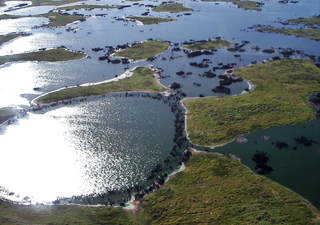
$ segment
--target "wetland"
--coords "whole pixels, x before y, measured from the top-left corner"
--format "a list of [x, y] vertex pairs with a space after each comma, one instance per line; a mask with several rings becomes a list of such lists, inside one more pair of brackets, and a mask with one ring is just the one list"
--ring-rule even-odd
[[[0, 216], [4, 223], [18, 222], [17, 217], [29, 222], [35, 212], [39, 223], [79, 222], [83, 215], [96, 223], [143, 224], [162, 223], [203, 222], [235, 223], [245, 220], [254, 223], [274, 223], [298, 221], [302, 223], [317, 223], [318, 211], [300, 199], [298, 194], [318, 208], [319, 150], [319, 115], [319, 43], [317, 34], [297, 37], [292, 33], [285, 35], [273, 31], [259, 32], [260, 29], [269, 29], [317, 32], [316, 0], [307, 2], [287, 3], [264, 1], [258, 4], [254, 2], [223, 2], [187, 1], [183, 3], [106, 1], [79, 3], [57, 1], [43, 2], [33, 1], [24, 6], [17, 2], [7, 2], [0, 10], [1, 42], [0, 57], [4, 64], [0, 66], [0, 116], [2, 121], [0, 135], [2, 167], [0, 175], [1, 207], [10, 215], [15, 211], [17, 216]], [[133, 212], [111, 207], [77, 209], [71, 204], [131, 207], [130, 201], [134, 199], [136, 206]], [[67, 214], [59, 219], [47, 211], [66, 210]], [[240, 158], [240, 162], [251, 169], [244, 167], [229, 155]], [[178, 173], [165, 183], [170, 174], [184, 169]], [[189, 148], [208, 153], [190, 153]], [[19, 203], [38, 207], [19, 207]], [[205, 216], [195, 216], [205, 212], [213, 213]], [[222, 184], [229, 188], [218, 189]], [[215, 152], [224, 154], [219, 157]]]

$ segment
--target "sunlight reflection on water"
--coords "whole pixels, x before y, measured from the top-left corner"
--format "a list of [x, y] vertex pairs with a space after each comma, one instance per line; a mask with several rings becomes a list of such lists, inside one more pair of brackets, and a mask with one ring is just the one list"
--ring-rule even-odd
[[[146, 178], [147, 175], [159, 161], [166, 157], [172, 145], [174, 116], [171, 112], [169, 107], [163, 107], [163, 103], [151, 99], [135, 98], [106, 98], [73, 105], [56, 109], [43, 114], [30, 114], [28, 118], [24, 118], [6, 128], [5, 135], [0, 135], [1, 148], [0, 152], [2, 161], [0, 171], [7, 171], [0, 174], [0, 185], [15, 193], [9, 199], [20, 200], [26, 196], [32, 197], [33, 202], [45, 202], [54, 200], [58, 197], [70, 197], [74, 195], [85, 195], [93, 193], [101, 193], [122, 187], [129, 187]], [[160, 121], [161, 114], [166, 118]]]

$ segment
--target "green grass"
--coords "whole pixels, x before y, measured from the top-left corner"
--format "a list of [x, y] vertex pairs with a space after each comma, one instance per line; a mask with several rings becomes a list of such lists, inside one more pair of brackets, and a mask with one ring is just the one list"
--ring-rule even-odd
[[157, 93], [165, 91], [166, 89], [157, 83], [158, 82], [154, 79], [152, 70], [146, 67], [140, 67], [136, 68], [132, 77], [125, 79], [120, 81], [97, 85], [89, 86], [82, 86], [71, 88], [64, 89], [56, 92], [50, 93], [36, 100], [37, 103], [44, 104], [63, 100], [70, 99], [78, 97], [82, 97], [96, 95], [119, 92], [140, 91], [147, 91]]
[[55, 224], [53, 225], [62, 224], [128, 224], [129, 220], [129, 213], [125, 212], [120, 208], [94, 207], [68, 206], [58, 206], [54, 205], [50, 206], [36, 205], [32, 206], [14, 205], [0, 200], [0, 224]]
[[157, 41], [153, 40], [151, 41], [147, 41], [126, 49], [115, 53], [116, 58], [117, 57], [126, 57], [134, 60], [134, 61], [147, 59], [148, 58], [153, 57], [167, 50], [170, 45], [167, 43], [161, 41]]
[[8, 203], [0, 200], [0, 224], [126, 224], [135, 224], [139, 225], [150, 224], [317, 224], [320, 213], [314, 209], [300, 199], [297, 194], [261, 176], [255, 174], [236, 160], [228, 156], [209, 153], [203, 154], [194, 154], [185, 165], [186, 169], [173, 177], [162, 187], [153, 193], [140, 200], [135, 214], [131, 211], [126, 211], [121, 208], [77, 206], [61, 206], [57, 205], [47, 206], [21, 206]]
[[157, 24], [160, 23], [165, 22], [178, 21], [175, 19], [167, 18], [151, 17], [139, 17], [133, 16], [129, 16], [125, 18], [135, 20], [137, 20], [141, 22], [145, 25]]
[[100, 5], [87, 5], [81, 4], [83, 5], [78, 5], [63, 7], [56, 8], [56, 10], [69, 10], [86, 9], [110, 9], [117, 8], [116, 6]]
[[[65, 26], [76, 21], [79, 21], [87, 18], [88, 17], [69, 15], [62, 15], [56, 12], [49, 12], [51, 13], [47, 13], [35, 16], [33, 17], [44, 17], [49, 19], [49, 23], [43, 26], [53, 27], [52, 26], [62, 27], [60, 26]], [[16, 19], [21, 18], [28, 17], [30, 16], [14, 16], [3, 14], [4, 15], [0, 15], [0, 20], [5, 19]]]
[[76, 21], [79, 21], [87, 18], [82, 16], [66, 15], [60, 15], [59, 13], [55, 12], [51, 12], [49, 13], [48, 13], [40, 15], [40, 17], [45, 17], [49, 19], [49, 23], [43, 26], [53, 27], [51, 26], [55, 26], [60, 27], [62, 26], [65, 26]]
[[0, 15], [0, 20], [9, 19], [16, 19], [25, 17], [29, 17], [27, 16], [18, 16], [5, 14], [1, 14], [3, 15]]
[[294, 23], [298, 23], [310, 25], [314, 25], [315, 24], [320, 25], [320, 17], [314, 17], [312, 18], [295, 19], [289, 19], [288, 22]]
[[258, 86], [249, 94], [222, 98], [188, 99], [183, 101], [188, 110], [187, 129], [191, 141], [196, 144], [209, 146], [225, 143], [242, 134], [272, 126], [278, 126], [302, 123], [307, 121], [315, 117], [314, 109], [310, 107], [306, 101], [307, 96], [314, 92], [320, 92], [320, 70], [309, 61], [301, 60], [290, 60], [288, 59], [246, 68], [236, 69], [234, 75], [250, 80]]
[[0, 124], [1, 124], [7, 120], [14, 117], [15, 116], [21, 111], [17, 109], [12, 107], [2, 107], [4, 108], [0, 108]]
[[184, 7], [183, 4], [179, 3], [170, 3], [172, 4], [167, 4], [161, 5], [153, 9], [153, 11], [160, 12], [167, 12], [174, 13], [185, 12], [192, 11], [192, 9]]
[[260, 11], [263, 10], [255, 5], [258, 3], [260, 2], [252, 1], [247, 1], [231, 0], [203, 0], [201, 1], [210, 2], [232, 2], [232, 3], [237, 5], [242, 8], [250, 10]]
[[230, 156], [226, 156], [208, 153], [209, 154], [194, 154], [186, 164], [186, 170], [176, 175], [172, 178], [160, 189], [141, 200], [139, 206], [139, 210], [136, 215], [143, 219], [145, 224], [312, 224], [312, 220], [315, 218], [311, 208], [299, 198], [296, 194], [281, 186], [261, 176], [256, 175]]
[[261, 8], [256, 6], [256, 4], [259, 2], [249, 1], [231, 1], [235, 4], [241, 7], [242, 8], [250, 10], [260, 11], [262, 10]]
[[21, 36], [23, 34], [17, 33], [13, 33], [5, 35], [0, 35], [0, 45], [4, 44], [4, 43], [14, 39]]
[[289, 35], [303, 38], [316, 39], [320, 39], [320, 29], [288, 29], [270, 28], [257, 28], [256, 30], [258, 31], [274, 33]]
[[47, 50], [35, 52], [18, 54], [4, 56], [0, 56], [0, 65], [10, 62], [23, 61], [45, 61], [52, 62], [63, 61], [79, 59], [84, 58], [86, 55], [83, 53], [72, 52], [64, 49], [54, 49], [50, 50]]
[[220, 39], [211, 41], [204, 42], [200, 42], [193, 44], [189, 45], [185, 45], [182, 47], [192, 50], [198, 50], [213, 49], [217, 49], [231, 46], [232, 44], [232, 42], [225, 40]]

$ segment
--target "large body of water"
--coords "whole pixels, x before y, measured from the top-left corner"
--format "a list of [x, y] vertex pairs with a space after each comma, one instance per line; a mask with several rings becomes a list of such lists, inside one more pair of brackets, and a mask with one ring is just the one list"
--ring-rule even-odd
[[[207, 78], [202, 75], [214, 67], [234, 63], [236, 67], [247, 66], [253, 61], [260, 62], [271, 57], [282, 56], [278, 51], [282, 48], [292, 48], [305, 54], [293, 54], [293, 58], [309, 59], [306, 55], [319, 56], [320, 42], [277, 34], [255, 32], [251, 27], [259, 24], [283, 27], [279, 22], [292, 18], [309, 17], [318, 13], [320, 7], [317, 0], [306, 0], [295, 4], [291, 3], [283, 4], [276, 1], [265, 1], [261, 12], [242, 9], [231, 3], [225, 3], [183, 1], [184, 5], [193, 9], [191, 15], [163, 13], [157, 13], [146, 7], [147, 4], [157, 5], [161, 2], [141, 1], [139, 6], [129, 2], [112, 1], [84, 2], [88, 4], [132, 5], [123, 9], [101, 10], [78, 10], [77, 12], [87, 15], [108, 14], [102, 17], [92, 17], [84, 22], [77, 22], [61, 28], [34, 28], [48, 22], [47, 18], [28, 18], [0, 21], [0, 35], [16, 32], [30, 33], [31, 35], [21, 37], [0, 46], [0, 56], [33, 51], [42, 48], [51, 48], [63, 46], [71, 50], [83, 51], [90, 57], [80, 60], [53, 63], [43, 62], [24, 62], [10, 63], [0, 67], [0, 106], [16, 105], [27, 108], [31, 100], [40, 95], [63, 87], [92, 82], [98, 82], [122, 74], [127, 67], [131, 69], [137, 66], [150, 66], [163, 68], [161, 84], [168, 86], [174, 82], [182, 84], [181, 90], [189, 97], [196, 97], [200, 94], [207, 96], [220, 96], [225, 94], [214, 94], [211, 90], [219, 84], [219, 78]], [[173, 145], [175, 117], [168, 106], [161, 101], [145, 98], [97, 97], [90, 100], [33, 114], [2, 130], [0, 136], [2, 167], [0, 175], [0, 185], [12, 200], [20, 200], [27, 195], [34, 202], [49, 202], [56, 198], [105, 192], [109, 190], [132, 186], [144, 180], [155, 166], [167, 157]], [[241, 158], [243, 163], [253, 169], [252, 155], [255, 149], [269, 151], [272, 156], [270, 164], [275, 169], [268, 177], [290, 188], [308, 199], [320, 209], [319, 197], [316, 191], [319, 184], [319, 144], [314, 144], [312, 148], [299, 147], [296, 151], [290, 150], [274, 150], [269, 142], [258, 141], [258, 144], [251, 143], [241, 146], [235, 142], [213, 150], [221, 152], [231, 152]], [[230, 52], [226, 49], [219, 49], [214, 54], [190, 58], [182, 51], [172, 51], [173, 46], [153, 61], [141, 61], [127, 65], [113, 64], [97, 60], [105, 51], [95, 52], [91, 48], [128, 44], [144, 41], [150, 38], [169, 41], [179, 46], [184, 42], [192, 40], [203, 40], [218, 37], [240, 44], [246, 42], [242, 52]], [[320, 130], [319, 121], [308, 123], [302, 131], [300, 126], [267, 129], [271, 136], [291, 139], [302, 134], [320, 143], [319, 137], [315, 136]], [[136, 22], [118, 20], [127, 15], [139, 16], [147, 10], [151, 16], [173, 17], [179, 21], [138, 27]], [[18, 15], [41, 14], [49, 11], [53, 7], [36, 7], [9, 12]], [[231, 95], [241, 94], [248, 85], [245, 81], [230, 85]], [[190, 66], [190, 62], [208, 62], [209, 67], [200, 69]], [[274, 54], [264, 54], [262, 50], [272, 48], [276, 50]], [[184, 76], [175, 75], [179, 70], [191, 74]], [[259, 137], [260, 132], [249, 134], [248, 140], [253, 140], [250, 135]], [[226, 70], [215, 70], [217, 75], [222, 74]], [[289, 133], [280, 129], [290, 129]], [[4, 13], [4, 8], [0, 9], [0, 13]], [[295, 28], [302, 25], [288, 26]]]

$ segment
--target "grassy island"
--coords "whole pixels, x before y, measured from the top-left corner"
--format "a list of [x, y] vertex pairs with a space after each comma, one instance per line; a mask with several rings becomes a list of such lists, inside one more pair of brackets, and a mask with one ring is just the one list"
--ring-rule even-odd
[[0, 65], [10, 62], [23, 61], [45, 61], [52, 62], [63, 61], [79, 59], [84, 58], [86, 55], [83, 53], [73, 52], [66, 50], [62, 48], [58, 48], [60, 49], [44, 50], [36, 52], [18, 54], [2, 56], [0, 56]]
[[121, 208], [77, 206], [73, 205], [65, 206], [54, 205], [48, 206], [21, 206], [8, 203], [0, 200], [0, 224], [9, 224], [21, 223], [30, 224], [105, 224], [231, 224], [242, 224], [245, 220], [246, 224], [316, 224], [319, 219], [319, 212], [301, 200], [296, 194], [282, 186], [254, 173], [234, 159], [229, 156], [208, 153], [192, 154], [189, 161], [185, 164], [186, 169], [172, 177], [163, 187], [137, 202], [137, 207], [135, 211], [128, 211]]
[[[56, 12], [49, 12], [51, 13], [46, 13], [41, 15], [33, 16], [35, 17], [44, 17], [49, 19], [49, 23], [43, 26], [53, 27], [54, 26], [58, 27], [65, 26], [76, 21], [82, 21], [87, 19], [88, 18], [83, 16], [69, 15], [63, 15]], [[0, 20], [7, 19], [17, 19], [21, 18], [32, 17], [32, 16], [13, 16], [5, 14], [1, 15], [0, 16]]]
[[320, 17], [312, 17], [310, 18], [305, 18], [293, 19], [289, 19], [288, 22], [293, 23], [297, 23], [297, 24], [299, 23], [308, 25], [312, 25], [317, 24], [315, 25], [320, 25]]
[[16, 38], [21, 36], [23, 34], [19, 33], [12, 33], [10, 34], [4, 35], [0, 35], [0, 45], [1, 45]]
[[190, 8], [184, 7], [183, 4], [179, 3], [169, 3], [171, 4], [167, 4], [161, 5], [153, 9], [153, 11], [158, 12], [165, 12], [176, 13], [183, 12], [194, 11]]
[[62, 90], [45, 95], [37, 99], [36, 102], [42, 104], [50, 103], [74, 98], [81, 97], [111, 93], [119, 92], [140, 91], [148, 91], [153, 93], [158, 92], [162, 92], [166, 90], [165, 88], [158, 84], [156, 80], [154, 79], [152, 70], [146, 67], [139, 67], [134, 70], [134, 73], [132, 77], [124, 79], [120, 81], [107, 83], [103, 84], [88, 86], [82, 86], [71, 88], [62, 89]]
[[320, 39], [320, 29], [316, 28], [317, 29], [286, 29], [267, 27], [256, 28], [257, 31], [265, 32], [276, 33], [280, 34], [289, 35], [297, 37], [313, 39]]
[[232, 44], [232, 42], [226, 40], [218, 39], [216, 40], [215, 40], [204, 42], [199, 42], [192, 44], [188, 45], [184, 45], [183, 47], [191, 50], [200, 50], [213, 49], [217, 49], [231, 46]]
[[40, 15], [41, 17], [45, 17], [49, 19], [49, 23], [43, 26], [50, 26], [48, 27], [56, 26], [58, 27], [65, 26], [76, 21], [82, 21], [86, 19], [87, 17], [82, 16], [68, 15], [62, 15], [56, 12], [52, 12], [48, 13]]
[[239, 135], [273, 126], [278, 126], [301, 123], [305, 122], [315, 117], [314, 109], [310, 107], [306, 101], [307, 96], [313, 93], [320, 91], [320, 69], [314, 66], [310, 61], [285, 59], [264, 64], [235, 70], [235, 75], [252, 81], [257, 87], [249, 94], [230, 97], [197, 99], [186, 99], [183, 102], [188, 110], [187, 129], [191, 141], [196, 144], [211, 146], [225, 143], [230, 141]]
[[82, 5], [78, 5], [63, 7], [59, 7], [55, 9], [58, 10], [69, 10], [86, 9], [112, 9], [117, 8], [116, 6], [100, 5], [90, 5], [80, 4]]
[[236, 5], [237, 5], [242, 8], [250, 10], [261, 11], [262, 9], [256, 5], [258, 5], [261, 3], [254, 1], [247, 1], [233, 0], [229, 1], [231, 0], [203, 0], [201, 1], [210, 2], [219, 2], [223, 1], [227, 2], [231, 2]]
[[157, 24], [159, 23], [166, 22], [177, 21], [176, 19], [168, 18], [152, 17], [139, 17], [133, 16], [129, 16], [125, 18], [135, 20], [142, 22], [145, 25]]
[[151, 40], [151, 41], [144, 42], [131, 47], [121, 51], [115, 53], [116, 58], [117, 57], [126, 57], [134, 60], [134, 61], [147, 59], [148, 58], [153, 57], [167, 50], [170, 45], [168, 43], [160, 41]]

